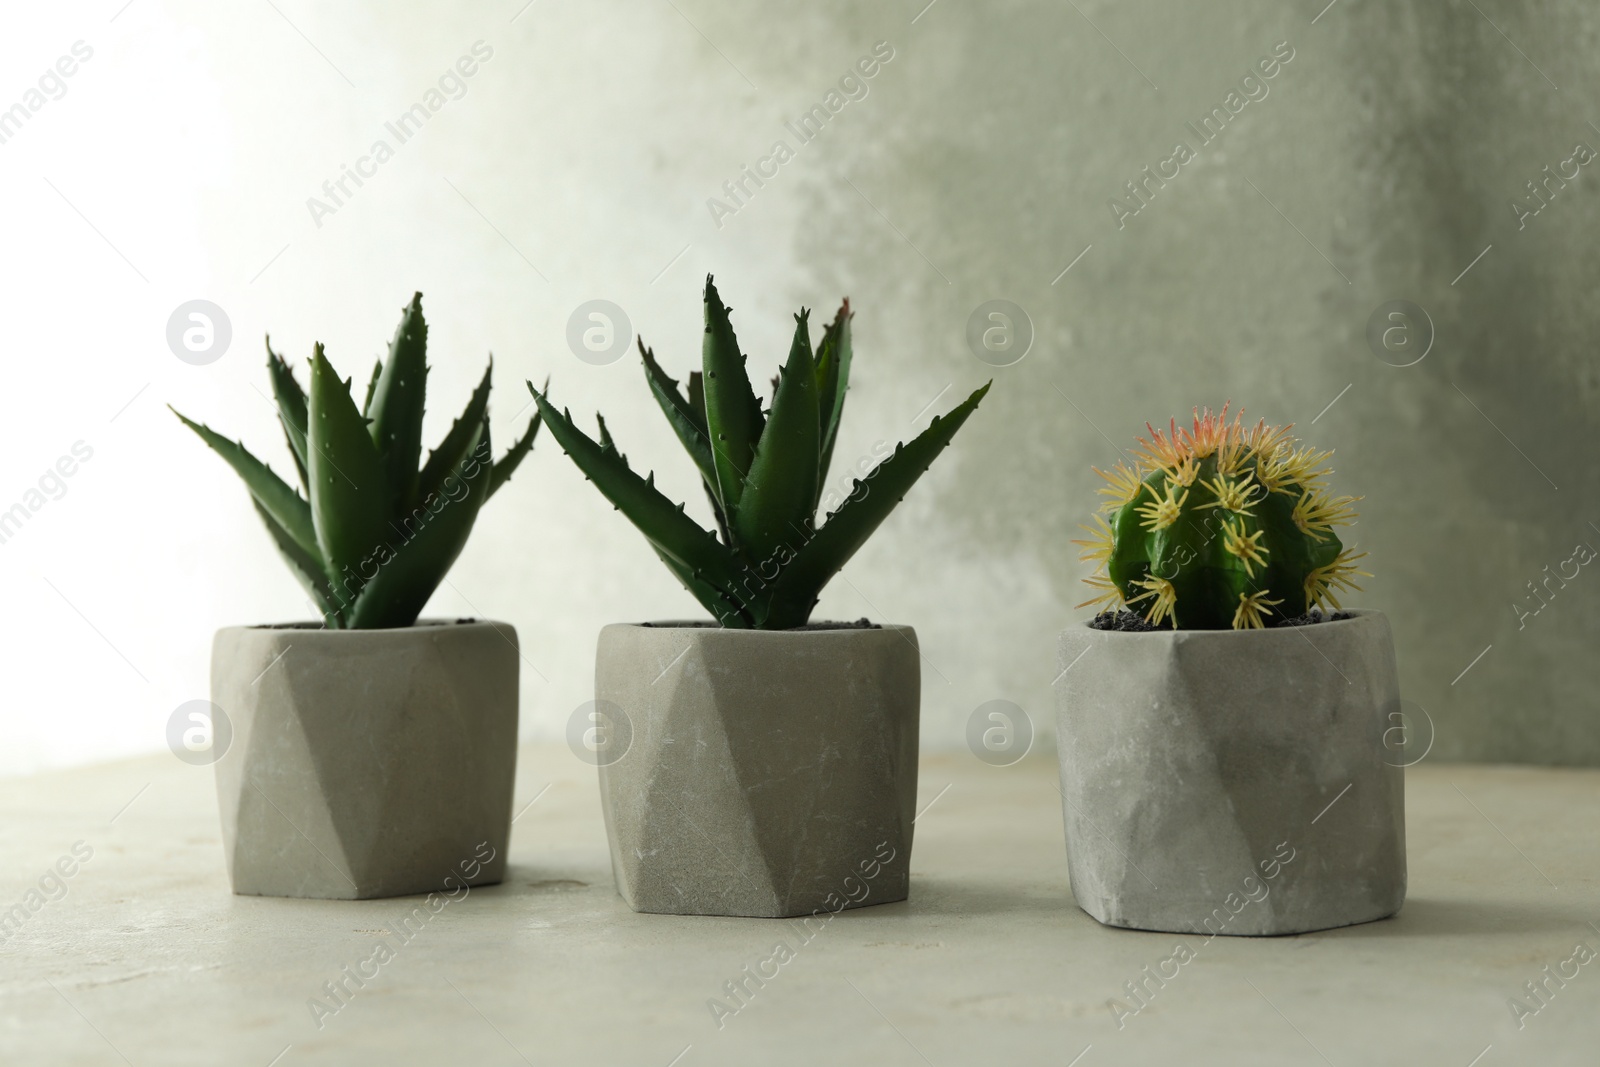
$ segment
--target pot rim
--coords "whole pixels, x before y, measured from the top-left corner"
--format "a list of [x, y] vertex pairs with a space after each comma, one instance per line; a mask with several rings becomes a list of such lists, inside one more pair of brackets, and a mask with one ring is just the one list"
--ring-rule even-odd
[[1385, 618], [1383, 612], [1373, 609], [1336, 609], [1350, 618], [1329, 620], [1304, 626], [1278, 627], [1259, 629], [1180, 629], [1163, 628], [1152, 631], [1133, 631], [1103, 630], [1092, 627], [1087, 620], [1075, 624], [1063, 633], [1080, 632], [1102, 636], [1108, 639], [1140, 639], [1185, 637], [1201, 635], [1216, 636], [1220, 639], [1247, 640], [1259, 640], [1278, 634], [1299, 632], [1307, 630], [1321, 630], [1325, 627], [1355, 624], [1374, 618]]
[[242, 630], [260, 632], [280, 632], [303, 634], [351, 635], [370, 634], [400, 634], [415, 633], [436, 628], [465, 628], [477, 626], [512, 627], [510, 623], [493, 619], [472, 617], [468, 618], [420, 618], [410, 625], [403, 627], [344, 629], [331, 629], [321, 622], [301, 620], [278, 623], [240, 624], [222, 627], [218, 630]]
[[[890, 632], [915, 631], [911, 625], [896, 623], [879, 623], [868, 627], [850, 626], [831, 626], [827, 628], [771, 630], [723, 627], [711, 621], [669, 619], [656, 621], [607, 623], [601, 629], [620, 628], [665, 633], [748, 635], [764, 638], [810, 638]], [[735, 640], [748, 638], [730, 637]]]

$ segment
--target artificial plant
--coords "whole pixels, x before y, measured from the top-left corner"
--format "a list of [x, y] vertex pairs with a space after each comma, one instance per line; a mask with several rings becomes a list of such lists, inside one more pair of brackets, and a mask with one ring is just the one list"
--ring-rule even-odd
[[1078, 606], [1142, 607], [1146, 623], [1189, 629], [1264, 628], [1269, 618], [1292, 619], [1318, 608], [1340, 609], [1339, 593], [1356, 589], [1357, 562], [1367, 555], [1344, 547], [1333, 528], [1355, 522], [1357, 497], [1331, 495], [1327, 485], [1331, 452], [1299, 446], [1289, 426], [1243, 425], [1241, 409], [1229, 423], [1226, 403], [1220, 414], [1195, 410], [1192, 427], [1179, 427], [1174, 418], [1165, 433], [1147, 425], [1151, 437], [1139, 439], [1131, 464], [1119, 461], [1110, 472], [1093, 468], [1108, 484], [1097, 492], [1110, 498], [1093, 519], [1081, 558], [1098, 566], [1087, 582], [1098, 595]]
[[654, 487], [654, 471], [640, 478], [617, 449], [601, 415], [598, 442], [576, 428], [568, 412], [555, 410], [544, 392], [527, 383], [554, 438], [594, 485], [641, 530], [663, 562], [724, 627], [775, 630], [805, 626], [824, 586], [878, 527], [974, 410], [990, 386], [986, 384], [908, 444], [903, 443], [862, 478], [853, 479], [851, 493], [820, 527], [816, 521], [839, 427], [851, 366], [851, 310], [846, 299], [813, 353], [806, 309], [799, 313], [788, 359], [774, 381], [769, 407], [764, 410], [752, 386], [726, 307], [709, 276], [705, 283], [702, 370], [689, 375], [686, 393], [663, 369], [641, 339], [639, 345], [648, 386], [698, 470], [715, 517], [716, 533], [706, 530]]
[[460, 416], [420, 469], [427, 372], [427, 329], [418, 292], [404, 311], [386, 358], [375, 365], [362, 407], [357, 408], [349, 379], [341, 380], [317, 343], [311, 361], [308, 391], [302, 388], [287, 361], [267, 343], [268, 367], [278, 414], [299, 478], [300, 490], [294, 489], [242, 445], [173, 411], [242, 477], [275, 544], [331, 629], [368, 629], [411, 626], [463, 547], [480, 508], [510, 477], [532, 446], [541, 421], [536, 413], [522, 438], [498, 461], [493, 460], [487, 409], [493, 360]]

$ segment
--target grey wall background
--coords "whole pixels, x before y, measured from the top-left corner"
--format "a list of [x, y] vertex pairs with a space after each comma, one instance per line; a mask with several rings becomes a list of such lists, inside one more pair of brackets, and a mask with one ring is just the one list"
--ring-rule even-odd
[[[801, 303], [828, 314], [845, 293], [856, 307], [856, 374], [837, 464], [908, 435], [992, 374], [997, 387], [951, 449], [826, 595], [819, 614], [912, 622], [923, 636], [925, 744], [959, 749], [972, 709], [997, 697], [1018, 702], [1048, 731], [1055, 631], [1085, 616], [1073, 535], [1093, 505], [1094, 476], [1145, 423], [1228, 400], [1336, 451], [1337, 489], [1366, 496], [1355, 537], [1376, 574], [1357, 603], [1391, 614], [1406, 693], [1437, 725], [1432, 758], [1600, 764], [1595, 645], [1600, 578], [1584, 565], [1535, 616], [1529, 586], [1599, 539], [1594, 440], [1600, 376], [1593, 349], [1600, 171], [1589, 164], [1521, 228], [1510, 202], [1582, 144], [1600, 146], [1600, 11], [1582, 2], [1132, 2], [739, 3], [697, 0], [202, 4], [188, 0], [115, 2], [36, 14], [2, 45], [13, 100], [78, 39], [96, 54], [0, 153], [9, 234], [5, 492], [17, 499], [75, 439], [91, 440], [96, 458], [0, 552], [7, 658], [20, 664], [7, 717], [7, 771], [158, 748], [171, 709], [204, 693], [212, 629], [307, 614], [231, 475], [161, 409], [170, 400], [285, 464], [256, 347], [265, 331], [299, 360], [321, 339], [344, 374], [365, 374], [412, 289], [422, 289], [433, 329], [432, 438], [440, 436], [493, 349], [498, 420], [527, 418], [521, 380], [547, 375], [576, 413], [604, 409], [625, 452], [704, 518], [697, 487], [631, 361], [590, 367], [565, 348], [567, 317], [586, 299], [617, 302], [674, 373], [697, 362], [700, 278], [716, 272], [758, 374], [771, 375]], [[589, 691], [595, 629], [606, 621], [699, 613], [634, 533], [546, 441], [487, 513], [432, 611], [506, 617], [524, 636], [524, 732], [554, 738]], [[321, 226], [306, 204], [481, 39], [494, 56]], [[226, 308], [235, 334], [227, 356], [206, 368], [180, 364], [163, 341], [172, 308], [198, 296]], [[971, 311], [996, 297], [1022, 305], [1037, 334], [1026, 360], [994, 371], [964, 341]], [[1378, 360], [1365, 339], [1373, 309], [1399, 298], [1424, 307], [1435, 334], [1425, 359], [1403, 369]], [[785, 129], [882, 40], [895, 56], [809, 145]], [[1281, 41], [1294, 57], [1208, 146], [1184, 127], [1210, 112]], [[782, 138], [795, 158], [719, 227], [705, 202]], [[1199, 154], [1120, 228], [1107, 202], [1182, 139]]]

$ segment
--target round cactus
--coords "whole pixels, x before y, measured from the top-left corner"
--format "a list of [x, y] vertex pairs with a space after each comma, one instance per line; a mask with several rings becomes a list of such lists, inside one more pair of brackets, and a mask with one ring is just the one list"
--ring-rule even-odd
[[1081, 559], [1096, 564], [1095, 574], [1086, 580], [1097, 595], [1079, 605], [1139, 610], [1148, 624], [1190, 629], [1263, 628], [1270, 619], [1298, 618], [1314, 607], [1339, 610], [1339, 593], [1359, 589], [1357, 562], [1366, 556], [1344, 547], [1332, 528], [1354, 522], [1356, 497], [1333, 497], [1327, 488], [1329, 452], [1298, 445], [1288, 426], [1244, 425], [1241, 409], [1229, 423], [1225, 404], [1220, 414], [1195, 410], [1192, 428], [1180, 428], [1173, 419], [1166, 433], [1149, 426], [1150, 438], [1139, 438], [1131, 466], [1120, 461], [1110, 472], [1094, 469], [1108, 484], [1097, 492], [1110, 498], [1093, 520]]

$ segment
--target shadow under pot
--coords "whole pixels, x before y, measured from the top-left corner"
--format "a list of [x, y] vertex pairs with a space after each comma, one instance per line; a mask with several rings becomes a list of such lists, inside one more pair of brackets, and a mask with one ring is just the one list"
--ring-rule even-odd
[[1399, 721], [1400, 700], [1391, 631], [1385, 615], [1364, 611], [1314, 625], [1256, 630], [1103, 631], [1080, 625], [1061, 634], [1057, 710], [1061, 787], [1071, 889], [1080, 907], [1103, 924], [1134, 929], [1212, 935], [1273, 935], [1299, 933], [1378, 920], [1398, 912], [1406, 892], [1403, 760], [1384, 744], [1385, 731]]
[[592, 728], [605, 731], [600, 745], [589, 749], [597, 763], [616, 888], [635, 912], [762, 917], [803, 916], [907, 899], [916, 795], [920, 669], [916, 633], [906, 626], [844, 628], [829, 624], [787, 631], [724, 629], [711, 624], [665, 623], [607, 625], [599, 635]]
[[519, 655], [515, 628], [495, 621], [421, 621], [405, 629], [327, 630], [310, 625], [224, 628], [214, 636], [211, 701], [230, 719], [233, 740], [214, 765], [228, 871], [236, 894], [336, 899], [360, 899], [457, 890], [502, 881], [506, 861], [516, 760]]

